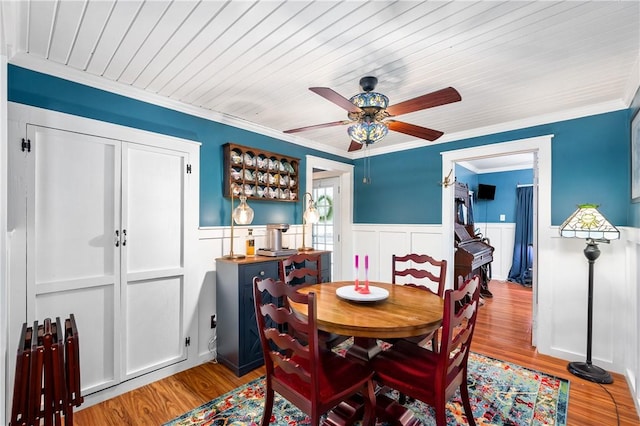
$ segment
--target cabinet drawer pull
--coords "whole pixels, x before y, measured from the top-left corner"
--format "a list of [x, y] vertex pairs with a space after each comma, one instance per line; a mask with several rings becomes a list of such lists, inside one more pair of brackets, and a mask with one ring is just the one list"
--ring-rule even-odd
[[265, 274], [265, 272], [264, 271], [260, 271], [260, 276], [264, 276]]

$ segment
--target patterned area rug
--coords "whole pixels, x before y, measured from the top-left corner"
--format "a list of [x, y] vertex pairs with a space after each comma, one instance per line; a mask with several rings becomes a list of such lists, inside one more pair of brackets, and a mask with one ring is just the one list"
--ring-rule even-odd
[[[475, 421], [478, 426], [495, 425], [523, 426], [556, 425], [566, 425], [569, 385], [569, 381], [516, 365], [471, 352], [469, 360], [469, 371], [468, 384]], [[264, 397], [264, 378], [259, 378], [207, 403], [165, 424], [165, 426], [192, 425], [259, 425], [262, 416]], [[271, 425], [281, 425], [294, 426], [311, 424], [308, 417], [276, 393]], [[447, 404], [447, 426], [467, 424], [458, 393]], [[434, 413], [431, 407], [418, 401], [405, 404], [425, 426], [435, 426]], [[388, 395], [397, 400], [397, 393], [393, 392]], [[378, 423], [382, 426], [387, 423]]]

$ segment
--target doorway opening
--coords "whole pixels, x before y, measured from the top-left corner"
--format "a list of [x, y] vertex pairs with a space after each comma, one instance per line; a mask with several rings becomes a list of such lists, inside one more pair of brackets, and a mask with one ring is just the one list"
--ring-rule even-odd
[[[319, 221], [312, 226], [312, 235], [313, 247], [318, 250], [323, 250], [335, 252], [335, 247], [339, 245], [341, 236], [340, 221], [335, 219], [340, 217], [340, 203], [335, 201], [339, 196], [340, 187], [339, 185], [340, 177], [333, 172], [314, 172], [313, 189], [312, 196], [315, 201], [316, 207], [319, 214]], [[331, 271], [331, 276], [335, 277], [334, 263], [332, 258]]]
[[[308, 155], [306, 159], [306, 176], [305, 191], [313, 194], [314, 199], [317, 203], [324, 190], [320, 189], [324, 184], [315, 185], [315, 180], [333, 179], [331, 185], [332, 218], [331, 222], [332, 248], [332, 281], [340, 280], [350, 275], [350, 264], [343, 261], [345, 256], [349, 257], [352, 252], [352, 239], [350, 234], [352, 229], [353, 213], [352, 201], [353, 197], [353, 165]], [[315, 231], [319, 229], [314, 224], [312, 236], [314, 247], [321, 248], [317, 243]], [[329, 224], [325, 222], [323, 232], [327, 234]]]
[[[550, 197], [551, 175], [551, 144], [552, 134], [539, 137], [462, 149], [441, 153], [443, 161], [442, 166], [443, 171], [454, 170], [451, 179], [455, 180], [455, 165], [462, 162], [501, 156], [529, 153], [534, 154], [534, 183], [534, 218], [532, 286], [532, 297], [531, 342], [534, 347], [537, 340], [536, 331], [539, 312], [545, 312], [539, 308], [538, 299], [538, 284], [545, 282], [544, 277], [548, 272], [540, 270], [537, 266], [544, 263], [539, 257], [548, 251], [544, 245], [548, 243], [550, 238], [541, 238], [542, 233], [546, 237], [551, 223]], [[454, 259], [454, 202], [453, 185], [442, 190], [442, 219], [443, 253], [448, 253], [448, 258]], [[452, 261], [448, 268], [448, 288], [453, 288], [454, 266]]]

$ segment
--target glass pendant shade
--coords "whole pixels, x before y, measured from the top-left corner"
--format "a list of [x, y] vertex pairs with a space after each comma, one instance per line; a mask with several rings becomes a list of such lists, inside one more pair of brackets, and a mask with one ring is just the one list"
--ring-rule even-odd
[[389, 99], [384, 95], [380, 93], [374, 92], [362, 92], [350, 98], [350, 102], [359, 107], [363, 109], [368, 108], [386, 109], [388, 105]]
[[303, 215], [304, 223], [310, 224], [314, 224], [318, 222], [319, 220], [319, 214], [318, 210], [314, 206], [312, 201], [310, 201], [307, 209], [304, 213]]
[[601, 239], [610, 240], [619, 239], [620, 235], [619, 230], [608, 221], [597, 209], [598, 206], [593, 204], [581, 204], [578, 208], [560, 227], [560, 235], [563, 237], [571, 237], [589, 239]]
[[307, 192], [302, 197], [304, 207], [304, 202], [308, 195], [309, 200], [306, 208], [303, 213], [302, 236], [302, 246], [297, 249], [300, 251], [308, 251], [313, 250], [313, 247], [307, 247], [305, 243], [306, 228], [308, 224], [316, 224], [319, 220], [319, 213], [315, 206], [315, 202], [314, 201], [311, 193]]
[[240, 203], [233, 211], [233, 218], [236, 223], [240, 225], [244, 225], [249, 224], [253, 221], [254, 213], [253, 209], [247, 204], [246, 200], [247, 200], [246, 196], [242, 195], [240, 197]]
[[348, 129], [348, 133], [352, 140], [360, 143], [371, 144], [376, 142], [385, 137], [388, 132], [387, 126], [383, 123], [374, 121], [369, 123], [365, 122], [360, 122], [349, 127]]

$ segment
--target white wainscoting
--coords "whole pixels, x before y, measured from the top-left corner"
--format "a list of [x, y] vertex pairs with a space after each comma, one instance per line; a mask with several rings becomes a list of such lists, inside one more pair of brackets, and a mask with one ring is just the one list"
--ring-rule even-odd
[[[362, 260], [365, 255], [369, 255], [369, 279], [373, 281], [382, 281], [390, 282], [392, 269], [392, 254], [423, 253], [428, 254], [437, 259], [443, 259], [442, 246], [442, 234], [440, 225], [383, 225], [357, 224], [353, 226], [354, 244], [354, 255], [358, 254]], [[348, 261], [355, 267], [353, 255]], [[364, 278], [364, 271], [360, 268], [360, 279]], [[352, 279], [355, 277], [344, 277], [344, 279]]]
[[[442, 259], [446, 257], [443, 253], [441, 225], [366, 225], [355, 224], [354, 229], [354, 254], [358, 254], [362, 257], [368, 253], [370, 260], [370, 279], [374, 280], [391, 281], [391, 259], [393, 254], [421, 253], [428, 254], [437, 259]], [[495, 250], [492, 266], [492, 275], [495, 280], [506, 280], [512, 263], [515, 229], [515, 223], [483, 223], [476, 226], [490, 241]], [[354, 263], [353, 258], [349, 262]]]
[[494, 247], [493, 260], [491, 267], [492, 273], [492, 279], [500, 280], [504, 281], [507, 280], [512, 263], [513, 253], [515, 238], [515, 223], [508, 223], [476, 223], [475, 227], [482, 235], [490, 239], [490, 245]]
[[626, 250], [626, 257], [627, 273], [623, 295], [627, 295], [627, 297], [623, 297], [621, 310], [625, 313], [622, 324], [626, 330], [624, 340], [624, 361], [625, 369], [624, 373], [636, 405], [636, 410], [640, 415], [640, 338], [639, 334], [640, 326], [640, 292], [637, 285], [640, 281], [640, 229], [636, 228], [627, 229]]

